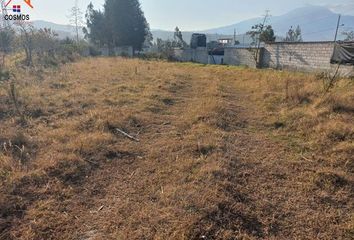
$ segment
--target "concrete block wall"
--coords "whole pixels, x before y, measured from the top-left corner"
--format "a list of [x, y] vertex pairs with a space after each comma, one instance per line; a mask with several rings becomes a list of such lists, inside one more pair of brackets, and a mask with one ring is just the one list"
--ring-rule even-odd
[[195, 49], [192, 49], [193, 61], [194, 62], [206, 64], [208, 64], [208, 61], [209, 57], [208, 52], [206, 48], [199, 48]]
[[[264, 68], [286, 69], [291, 70], [311, 72], [327, 72], [334, 73], [337, 66], [336, 64], [331, 64], [330, 61], [334, 47], [334, 42], [312, 42], [292, 43], [278, 42], [280, 43], [267, 44], [259, 51], [260, 57], [260, 66]], [[256, 68], [256, 63], [254, 57], [254, 53], [255, 49], [241, 48], [225, 48], [223, 63], [230, 65], [244, 65]], [[207, 64], [213, 64], [208, 54], [207, 48], [199, 48], [197, 49], [187, 49], [183, 50], [179, 49], [175, 49], [174, 53], [177, 60], [185, 62], [189, 61]], [[354, 76], [354, 66], [350, 65], [341, 65], [339, 72], [341, 76]]]
[[[334, 48], [334, 42], [313, 42], [291, 43], [281, 42], [279, 43], [266, 44], [264, 47], [263, 52], [261, 59], [261, 66], [266, 67], [278, 69], [286, 69], [303, 71], [312, 72], [324, 72], [328, 71], [333, 72], [337, 66], [330, 63], [330, 61]], [[343, 76], [350, 76], [354, 75], [354, 66], [340, 66], [340, 74]]]
[[254, 53], [254, 49], [240, 48], [225, 48], [224, 59], [224, 63], [230, 65], [245, 65], [251, 67], [256, 68], [256, 62], [254, 57], [255, 51]]
[[175, 49], [174, 52], [174, 56], [178, 61], [185, 62], [191, 61], [192, 57], [192, 54], [190, 49]]
[[174, 54], [175, 58], [179, 61], [186, 62], [190, 61], [191, 62], [195, 62], [199, 63], [208, 64], [208, 58], [209, 58], [207, 49], [205, 48], [199, 48], [195, 49], [176, 49], [174, 50]]
[[208, 62], [208, 64], [214, 64], [219, 65], [224, 64], [224, 55], [209, 55]]
[[330, 61], [333, 51], [335, 45], [331, 42], [316, 42], [312, 43], [279, 43], [269, 44], [265, 45], [261, 64], [263, 67], [267, 67], [279, 69], [289, 69], [311, 71], [315, 69], [318, 70], [325, 70], [330, 68]]

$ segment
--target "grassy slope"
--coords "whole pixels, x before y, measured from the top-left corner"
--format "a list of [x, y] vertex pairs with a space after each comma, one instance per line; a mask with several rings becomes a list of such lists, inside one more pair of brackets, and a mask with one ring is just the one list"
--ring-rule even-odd
[[[0, 142], [5, 143], [0, 150], [0, 176], [1, 180], [0, 199], [0, 239], [59, 239], [152, 239], [200, 239], [204, 235], [206, 239], [261, 238], [310, 238], [332, 239], [339, 237], [350, 239], [354, 232], [353, 207], [353, 146], [354, 85], [352, 80], [341, 80], [331, 94], [323, 96], [321, 91], [322, 83], [316, 76], [266, 70], [255, 70], [230, 67], [100, 58], [83, 60], [55, 71], [30, 73], [22, 72], [23, 80], [19, 80], [21, 106], [26, 116], [26, 124], [20, 125], [4, 90], [0, 90]], [[119, 128], [139, 138], [141, 142], [132, 142], [114, 129]]]

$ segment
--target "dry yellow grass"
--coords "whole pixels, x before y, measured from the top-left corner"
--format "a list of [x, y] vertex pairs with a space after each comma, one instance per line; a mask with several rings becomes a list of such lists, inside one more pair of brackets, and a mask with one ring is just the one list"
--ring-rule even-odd
[[[4, 89], [0, 89], [0, 180], [0, 239], [317, 239], [351, 239], [354, 233], [353, 196], [353, 135], [354, 84], [352, 80], [342, 79], [331, 93], [324, 96], [322, 92], [322, 81], [312, 75], [266, 70], [256, 70], [233, 67], [132, 60], [117, 58], [94, 58], [63, 66], [58, 70], [21, 71], [17, 87], [20, 93], [21, 106], [27, 122], [21, 126]], [[118, 132], [116, 127], [138, 138], [139, 142], [132, 141]]]

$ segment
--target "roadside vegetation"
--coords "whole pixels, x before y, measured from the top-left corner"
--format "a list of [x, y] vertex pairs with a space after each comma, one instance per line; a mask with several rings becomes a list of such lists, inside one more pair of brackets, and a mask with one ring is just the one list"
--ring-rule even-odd
[[188, 63], [174, 63], [118, 58], [87, 58], [55, 68], [45, 68], [35, 74], [29, 68], [17, 68], [16, 73], [16, 84], [14, 89], [7, 74], [1, 76], [0, 91], [0, 239], [267, 239], [335, 239], [352, 239], [354, 232], [353, 212], [354, 94], [354, 79], [340, 79], [326, 92], [325, 76], [282, 71], [249, 69], [240, 67], [210, 66]]
[[0, 48], [2, 60], [0, 65], [1, 69], [11, 71], [15, 73], [17, 68], [27, 68], [38, 69], [52, 67], [58, 67], [59, 65], [74, 61], [78, 59], [87, 51], [86, 55], [90, 55], [89, 48], [90, 50], [89, 44], [83, 41], [75, 41], [68, 38], [64, 39], [59, 39], [58, 35], [50, 29], [46, 28], [42, 29], [35, 29], [32, 25], [25, 23], [19, 23], [15, 26], [11, 27], [7, 27], [0, 29]]

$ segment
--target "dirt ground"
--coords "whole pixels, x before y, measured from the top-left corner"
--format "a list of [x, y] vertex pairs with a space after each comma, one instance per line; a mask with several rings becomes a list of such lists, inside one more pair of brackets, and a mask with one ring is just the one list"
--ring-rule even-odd
[[[88, 59], [41, 73], [22, 72], [27, 82], [18, 83], [19, 98], [26, 120], [20, 123], [4, 91], [0, 97], [0, 141], [3, 147], [0, 151], [0, 239], [265, 239], [354, 239], [353, 137], [354, 102], [352, 80], [342, 80], [346, 85], [345, 111], [338, 112], [323, 110], [331, 107], [328, 102], [310, 99], [307, 103], [283, 104], [284, 93], [278, 79], [307, 82], [315, 81], [316, 77], [311, 75], [231, 67], [108, 58]], [[341, 132], [330, 132], [328, 124], [334, 124]], [[305, 116], [293, 116], [295, 112], [309, 113]], [[137, 140], [124, 136], [119, 130], [126, 132]]]

